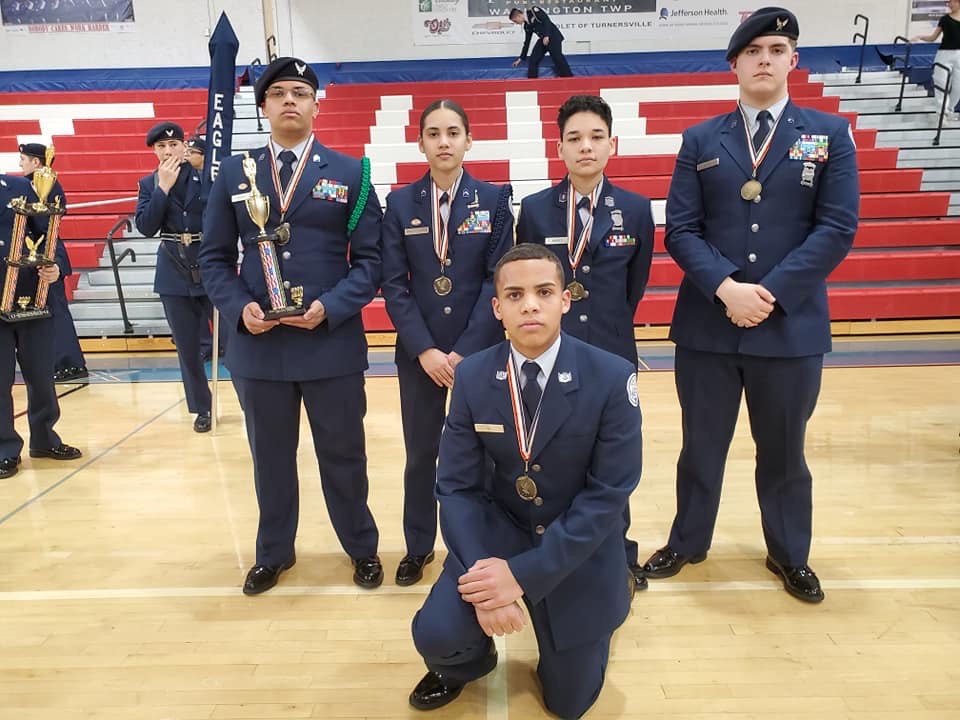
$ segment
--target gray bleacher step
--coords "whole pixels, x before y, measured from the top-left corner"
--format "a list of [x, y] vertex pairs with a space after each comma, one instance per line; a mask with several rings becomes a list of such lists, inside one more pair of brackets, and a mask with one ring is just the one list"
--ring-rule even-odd
[[[864, 115], [880, 113], [896, 113], [897, 97], [886, 98], [845, 98], [840, 101], [839, 108], [840, 112], [855, 112]], [[906, 113], [935, 113], [935, 102], [933, 98], [929, 98], [925, 97], [904, 97], [902, 104], [901, 112]]]
[[[125, 333], [123, 322], [118, 309], [116, 319], [88, 320], [77, 320], [75, 324], [78, 336], [83, 337], [131, 337]], [[149, 336], [169, 336], [171, 331], [165, 320], [163, 322], [145, 321], [139, 322], [131, 321], [134, 327], [132, 336], [144, 337]]]
[[923, 174], [923, 183], [956, 183], [960, 189], [960, 156], [954, 159], [957, 164], [952, 167], [934, 168], [926, 170]]
[[[124, 264], [120, 268], [120, 279], [121, 283], [124, 288], [131, 284], [137, 284], [144, 285], [153, 283], [155, 271], [155, 268], [149, 267], [132, 269]], [[114, 286], [115, 281], [112, 269], [106, 269], [104, 270], [92, 270], [86, 273], [85, 277], [87, 278], [91, 286]]]
[[929, 146], [914, 148], [904, 148], [898, 154], [897, 167], [904, 168], [929, 167], [943, 168], [950, 167], [960, 167], [960, 153], [956, 148], [947, 146]]
[[[98, 301], [86, 301], [71, 305], [71, 313], [75, 320], [86, 320], [117, 319], [122, 318], [118, 302]], [[163, 307], [159, 300], [153, 301], [129, 301], [125, 303], [128, 317], [132, 321], [140, 320], [152, 322], [158, 324], [165, 322]]]
[[[826, 86], [859, 86], [856, 82], [857, 73], [855, 69], [842, 72], [810, 74], [810, 82], [822, 82]], [[880, 84], [899, 83], [901, 74], [897, 71], [863, 71], [859, 85], [870, 84]]]
[[[926, 129], [935, 130], [939, 120], [938, 116], [933, 112], [916, 111], [897, 113], [891, 112], [884, 114], [875, 114], [859, 115], [857, 122], [857, 128], [872, 128], [883, 130], [899, 131], [904, 130], [921, 130]], [[943, 128], [945, 132], [954, 129], [960, 130], [960, 125], [950, 125], [945, 122]]]
[[960, 191], [960, 182], [956, 181], [942, 182], [927, 182], [925, 181], [921, 183], [920, 190], [926, 192], [943, 192], [954, 193]]
[[[900, 95], [900, 82], [889, 84], [878, 84], [824, 87], [823, 96], [838, 96], [849, 99], [875, 99], [884, 98], [893, 99], [895, 104]], [[907, 84], [904, 88], [904, 98], [928, 98], [928, 92], [925, 88], [912, 84]]]
[[[73, 295], [74, 301], [82, 302], [93, 301], [110, 301], [117, 302], [118, 296], [115, 285], [87, 287], [78, 286]], [[148, 285], [133, 285], [123, 284], [123, 293], [126, 301], [159, 300], [159, 296], [154, 292], [152, 284]]]

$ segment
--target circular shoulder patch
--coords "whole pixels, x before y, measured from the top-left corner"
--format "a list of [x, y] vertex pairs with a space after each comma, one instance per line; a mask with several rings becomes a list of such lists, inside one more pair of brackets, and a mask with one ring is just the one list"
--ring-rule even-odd
[[628, 401], [635, 407], [639, 407], [638, 387], [637, 382], [637, 376], [635, 371], [628, 376], [626, 386]]

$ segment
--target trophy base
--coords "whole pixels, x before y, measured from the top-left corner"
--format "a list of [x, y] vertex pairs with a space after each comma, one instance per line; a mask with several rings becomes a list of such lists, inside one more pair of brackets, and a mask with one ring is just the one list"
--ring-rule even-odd
[[21, 268], [37, 268], [55, 265], [56, 262], [44, 256], [39, 256], [34, 259], [24, 258], [16, 260], [5, 259], [7, 265], [9, 266]]
[[7, 311], [0, 311], [0, 320], [9, 323], [21, 322], [49, 318], [52, 316], [50, 310], [46, 307], [39, 308], [35, 307], [28, 307], [24, 309], [15, 309]]
[[283, 317], [298, 316], [305, 314], [307, 308], [302, 306], [288, 306], [284, 308], [264, 310], [264, 318], [268, 320], [275, 320]]

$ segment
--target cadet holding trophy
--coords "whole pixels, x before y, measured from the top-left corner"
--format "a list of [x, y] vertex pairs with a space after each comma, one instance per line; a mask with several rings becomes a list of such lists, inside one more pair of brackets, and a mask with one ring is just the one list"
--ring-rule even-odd
[[[273, 588], [281, 573], [294, 565], [299, 509], [297, 454], [301, 406], [306, 406], [330, 519], [341, 545], [352, 561], [354, 583], [370, 589], [382, 583], [383, 571], [377, 552], [379, 533], [367, 503], [368, 487], [363, 420], [366, 407], [363, 371], [369, 366], [360, 310], [374, 297], [380, 281], [380, 205], [369, 181], [368, 164], [324, 148], [312, 135], [312, 123], [317, 114], [317, 76], [304, 61], [284, 56], [271, 62], [257, 82], [254, 95], [272, 129], [269, 145], [223, 161], [208, 201], [199, 263], [205, 289], [222, 314], [230, 335], [226, 360], [245, 415], [260, 513], [255, 563], [246, 576], [242, 591], [251, 596]], [[245, 247], [238, 275], [238, 236]]]
[[48, 286], [60, 280], [61, 270], [54, 258], [62, 209], [57, 202], [48, 205], [47, 198], [56, 181], [56, 175], [49, 166], [53, 155], [52, 146], [47, 152], [47, 164], [34, 174], [33, 186], [22, 178], [0, 174], [0, 234], [7, 238], [9, 246], [0, 310], [0, 429], [0, 478], [10, 477], [18, 472], [24, 442], [15, 429], [12, 395], [17, 359], [27, 388], [28, 407], [27, 411], [30, 434], [29, 451], [31, 457], [70, 460], [81, 457], [80, 450], [63, 443], [53, 429], [60, 414], [53, 378], [54, 352], [54, 324], [46, 304]]

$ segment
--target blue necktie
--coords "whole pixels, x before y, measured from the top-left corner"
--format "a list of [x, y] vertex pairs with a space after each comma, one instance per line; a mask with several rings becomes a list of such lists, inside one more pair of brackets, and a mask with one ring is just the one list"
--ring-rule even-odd
[[757, 118], [758, 122], [758, 128], [752, 139], [754, 151], [758, 152], [769, 132], [772, 121], [772, 116], [770, 112], [766, 110], [762, 110], [758, 114]]
[[542, 393], [537, 379], [540, 372], [540, 367], [536, 362], [530, 361], [525, 361], [522, 366], [522, 371], [526, 379], [521, 393], [523, 402], [526, 410], [526, 425], [528, 430], [539, 405], [541, 399]]
[[575, 223], [575, 242], [578, 242], [583, 231], [584, 225], [580, 209], [586, 209], [589, 211], [590, 198], [587, 196], [583, 196], [577, 204], [576, 218]]
[[294, 166], [297, 160], [297, 156], [292, 151], [284, 150], [277, 156], [281, 162], [281, 166], [278, 172], [282, 190], [285, 191], [292, 177]]

